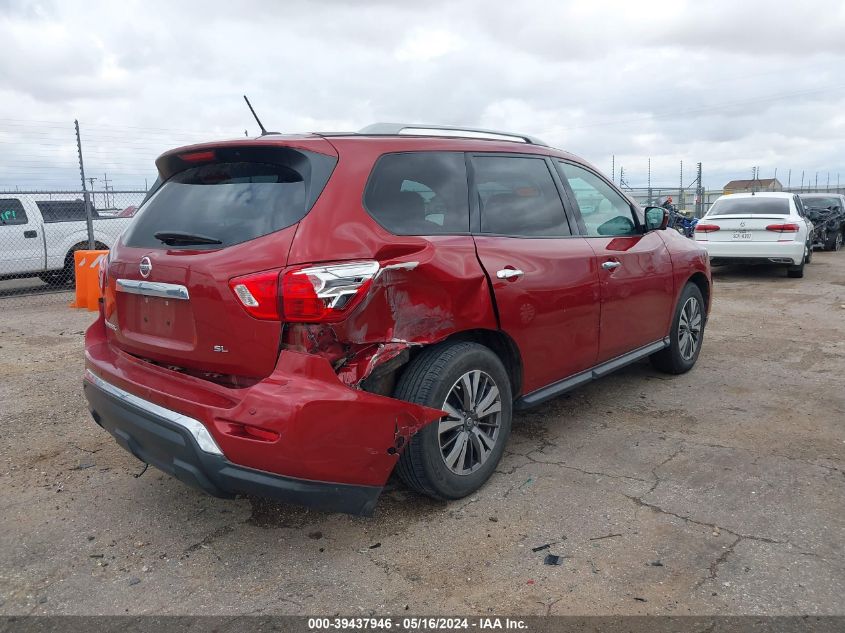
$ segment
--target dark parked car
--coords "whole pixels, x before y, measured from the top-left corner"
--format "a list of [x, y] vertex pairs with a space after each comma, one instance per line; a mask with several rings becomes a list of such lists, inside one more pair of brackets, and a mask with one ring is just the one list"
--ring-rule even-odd
[[808, 217], [815, 227], [817, 238], [817, 245], [827, 250], [837, 251], [841, 249], [845, 236], [845, 195], [837, 194], [817, 193], [815, 194], [799, 194], [805, 208]]
[[529, 137], [495, 132], [380, 125], [351, 134], [267, 135], [257, 139], [204, 144], [170, 151], [156, 161], [162, 183], [143, 205], [110, 255], [101, 276], [104, 294], [100, 317], [86, 334], [85, 391], [94, 419], [139, 459], [214, 495], [254, 494], [354, 513], [370, 513], [393, 468], [412, 489], [437, 498], [460, 498], [479, 488], [493, 474], [510, 433], [513, 410], [533, 406], [644, 357], [669, 374], [689, 371], [699, 355], [712, 294], [707, 251], [666, 226], [668, 215], [660, 208], [641, 209], [590, 164]]

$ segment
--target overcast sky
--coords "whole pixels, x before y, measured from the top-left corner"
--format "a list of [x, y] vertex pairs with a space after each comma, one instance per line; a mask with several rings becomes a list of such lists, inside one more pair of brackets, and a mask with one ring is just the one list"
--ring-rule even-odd
[[790, 2], [653, 0], [549, 2], [483, 0], [438, 2], [268, 1], [143, 1], [95, 2], [0, 0], [0, 35], [5, 49], [0, 69], [0, 187], [78, 186], [72, 120], [80, 119], [87, 172], [101, 181], [105, 172], [117, 187], [142, 187], [156, 176], [152, 160], [164, 149], [189, 142], [258, 133], [240, 95], [247, 92], [267, 127], [278, 131], [355, 130], [374, 121], [408, 121], [485, 127], [526, 132], [587, 158], [609, 174], [612, 154], [631, 186], [647, 184], [647, 160], [651, 156], [653, 184], [678, 185], [680, 161], [684, 161], [684, 181], [693, 180], [695, 162], [703, 162], [705, 186], [718, 188], [731, 178], [750, 178], [752, 166], [759, 166], [761, 177], [777, 176], [797, 186], [803, 169], [807, 179], [845, 178], [845, 1]]

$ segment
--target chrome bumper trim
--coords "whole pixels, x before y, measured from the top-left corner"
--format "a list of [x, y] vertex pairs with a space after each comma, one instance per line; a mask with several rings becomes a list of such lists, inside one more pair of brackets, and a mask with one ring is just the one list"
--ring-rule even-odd
[[224, 454], [205, 426], [195, 419], [165, 408], [134, 395], [107, 382], [93, 373], [90, 369], [86, 369], [84, 379], [103, 391], [137, 408], [168, 421], [187, 430], [195, 439], [200, 449], [207, 453], [224, 456]]

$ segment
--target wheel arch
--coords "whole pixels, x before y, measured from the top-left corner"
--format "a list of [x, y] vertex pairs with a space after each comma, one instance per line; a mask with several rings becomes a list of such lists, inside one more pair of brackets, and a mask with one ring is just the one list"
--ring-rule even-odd
[[696, 285], [700, 291], [704, 300], [705, 306], [705, 317], [709, 316], [711, 301], [711, 285], [709, 280], [705, 274], [701, 272], [696, 272], [688, 278], [686, 283], [692, 283]]
[[[78, 242], [70, 246], [67, 251], [64, 259], [65, 267], [73, 267], [74, 252], [78, 250], [84, 250], [88, 248], [88, 241], [83, 242]], [[98, 240], [95, 240], [95, 250], [109, 250], [109, 247], [104, 243]]]
[[[521, 393], [523, 374], [523, 364], [521, 355], [515, 341], [503, 331], [484, 329], [474, 329], [456, 332], [442, 339], [423, 345], [410, 347], [407, 361], [393, 371], [391, 382], [384, 383], [391, 386], [411, 364], [422, 351], [436, 345], [464, 342], [475, 342], [488, 348], [497, 356], [504, 366], [510, 380], [513, 398], [516, 399]], [[373, 387], [364, 389], [380, 392], [386, 390], [386, 386]]]

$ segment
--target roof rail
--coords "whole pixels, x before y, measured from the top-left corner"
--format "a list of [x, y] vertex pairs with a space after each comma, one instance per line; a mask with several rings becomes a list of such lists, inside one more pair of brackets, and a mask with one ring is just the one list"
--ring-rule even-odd
[[407, 135], [456, 137], [519, 142], [543, 146], [549, 146], [545, 142], [535, 137], [527, 135], [486, 129], [424, 124], [376, 123], [367, 126], [358, 131], [358, 134], [367, 135]]

